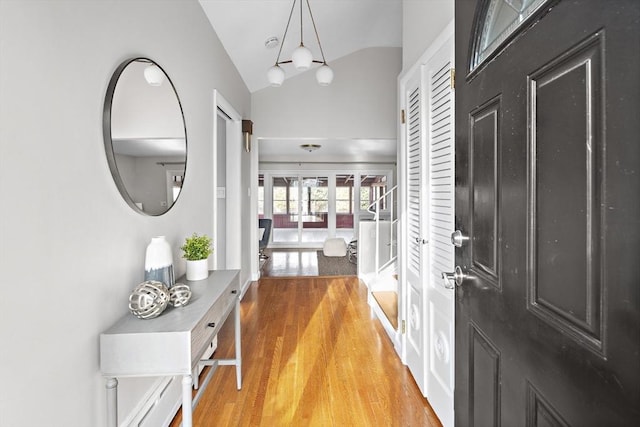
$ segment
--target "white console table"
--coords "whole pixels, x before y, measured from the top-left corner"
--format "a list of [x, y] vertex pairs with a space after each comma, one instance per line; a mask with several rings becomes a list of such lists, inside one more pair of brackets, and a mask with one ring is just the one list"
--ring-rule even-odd
[[[239, 274], [237, 270], [211, 271], [207, 280], [187, 281], [180, 277], [178, 281], [189, 285], [192, 291], [192, 298], [186, 306], [177, 308], [169, 307], [158, 317], [144, 321], [128, 313], [100, 336], [100, 364], [102, 376], [106, 377], [108, 426], [117, 426], [117, 377], [182, 376], [182, 400], [183, 426], [192, 427], [192, 411], [218, 365], [235, 365], [238, 391], [241, 387], [241, 339], [239, 299], [240, 293]], [[235, 359], [201, 359], [210, 344], [232, 312], [235, 312]], [[202, 384], [198, 388], [198, 368], [205, 365], [212, 367]], [[199, 388], [197, 395], [192, 399], [192, 389]]]

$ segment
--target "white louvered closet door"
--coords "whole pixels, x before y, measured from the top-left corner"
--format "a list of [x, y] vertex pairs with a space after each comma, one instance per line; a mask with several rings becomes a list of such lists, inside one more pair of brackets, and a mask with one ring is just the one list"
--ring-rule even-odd
[[425, 315], [426, 305], [424, 282], [425, 268], [424, 258], [427, 246], [426, 212], [425, 159], [425, 127], [423, 118], [425, 114], [420, 70], [419, 69], [405, 87], [404, 106], [406, 118], [403, 141], [405, 145], [404, 171], [406, 178], [406, 186], [405, 190], [407, 219], [406, 224], [406, 235], [404, 241], [404, 253], [406, 254], [405, 289], [404, 295], [406, 312], [405, 337], [406, 362], [416, 382], [424, 395], [426, 391], [426, 319]]
[[428, 201], [429, 205], [428, 232], [429, 245], [427, 283], [426, 288], [428, 324], [428, 367], [426, 376], [427, 388], [426, 396], [445, 427], [454, 425], [453, 410], [455, 322], [454, 302], [455, 292], [451, 289], [445, 288], [441, 273], [453, 271], [455, 262], [455, 253], [450, 237], [454, 229], [454, 177], [454, 95], [452, 74], [453, 64], [453, 35], [451, 35], [430, 59], [424, 68], [426, 89], [428, 96]]

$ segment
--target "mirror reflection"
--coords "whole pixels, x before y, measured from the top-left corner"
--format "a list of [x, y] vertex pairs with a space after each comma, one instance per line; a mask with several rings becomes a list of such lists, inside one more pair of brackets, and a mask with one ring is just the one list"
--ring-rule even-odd
[[109, 85], [105, 101], [104, 120], [104, 132], [105, 146], [112, 174], [120, 192], [129, 205], [136, 211], [150, 215], [161, 215], [171, 208], [179, 196], [185, 176], [186, 156], [186, 133], [182, 109], [175, 89], [166, 73], [154, 62], [146, 58], [135, 58], [120, 65], [114, 74]]

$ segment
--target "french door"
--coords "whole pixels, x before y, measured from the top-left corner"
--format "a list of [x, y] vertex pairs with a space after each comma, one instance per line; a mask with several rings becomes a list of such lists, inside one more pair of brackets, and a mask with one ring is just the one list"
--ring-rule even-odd
[[329, 228], [329, 177], [322, 175], [300, 174], [291, 175], [271, 176], [271, 201], [273, 225], [272, 232], [274, 244], [297, 245], [314, 247], [322, 244], [328, 236]]

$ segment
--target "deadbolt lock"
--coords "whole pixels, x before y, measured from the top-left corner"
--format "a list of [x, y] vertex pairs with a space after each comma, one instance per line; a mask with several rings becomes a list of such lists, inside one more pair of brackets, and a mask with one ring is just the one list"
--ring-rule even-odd
[[451, 243], [456, 247], [462, 247], [462, 245], [466, 243], [469, 239], [469, 237], [462, 234], [461, 230], [455, 230], [451, 235]]

